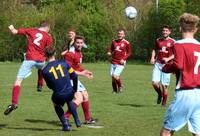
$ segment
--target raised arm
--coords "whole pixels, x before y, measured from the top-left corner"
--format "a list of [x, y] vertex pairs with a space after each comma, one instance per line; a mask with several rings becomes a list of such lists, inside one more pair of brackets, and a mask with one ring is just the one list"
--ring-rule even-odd
[[12, 34], [17, 34], [18, 32], [17, 28], [16, 30], [15, 27], [13, 25], [9, 25], [8, 27]]

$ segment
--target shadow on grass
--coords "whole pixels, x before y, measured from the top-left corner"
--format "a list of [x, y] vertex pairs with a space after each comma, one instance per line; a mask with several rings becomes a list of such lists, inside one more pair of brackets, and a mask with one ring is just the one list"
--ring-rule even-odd
[[35, 123], [42, 123], [49, 124], [57, 126], [61, 126], [60, 122], [58, 121], [49, 121], [45, 120], [31, 119], [25, 119], [26, 122]]
[[135, 104], [123, 104], [119, 103], [116, 105], [123, 106], [128, 106], [136, 108], [149, 107], [155, 107], [157, 105], [149, 105]]
[[0, 129], [5, 128], [7, 125], [8, 124], [0, 124]]
[[55, 129], [41, 128], [31, 128], [17, 127], [5, 127], [8, 129], [23, 130], [27, 130], [36, 131], [60, 131], [60, 129]]

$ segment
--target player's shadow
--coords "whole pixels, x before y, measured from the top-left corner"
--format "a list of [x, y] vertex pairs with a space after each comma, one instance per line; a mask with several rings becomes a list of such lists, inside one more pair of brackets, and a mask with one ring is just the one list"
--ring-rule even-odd
[[45, 120], [31, 119], [25, 119], [26, 122], [35, 123], [41, 123], [50, 124], [56, 126], [61, 126], [60, 122], [58, 121], [49, 121]]
[[59, 131], [59, 129], [55, 129], [41, 128], [36, 128], [28, 127], [30, 128], [26, 127], [5, 127], [8, 129], [23, 130], [27, 130], [36, 131]]
[[155, 107], [155, 105], [149, 105], [135, 104], [127, 104], [129, 103], [125, 104], [119, 103], [116, 105], [123, 106], [127, 106], [135, 108], [149, 107]]
[[7, 125], [8, 124], [0, 124], [0, 129], [5, 128]]

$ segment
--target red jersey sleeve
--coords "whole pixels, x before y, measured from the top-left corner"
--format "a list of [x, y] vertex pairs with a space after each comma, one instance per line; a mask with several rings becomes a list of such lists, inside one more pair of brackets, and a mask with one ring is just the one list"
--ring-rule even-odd
[[19, 27], [18, 32], [17, 34], [20, 35], [26, 35], [27, 34], [28, 28], [20, 28]]
[[126, 47], [126, 54], [123, 58], [123, 60], [125, 60], [129, 57], [130, 57], [132, 52], [131, 45], [128, 43]]
[[162, 69], [162, 71], [168, 73], [175, 72], [179, 70], [182, 70], [183, 69], [183, 65], [184, 59], [183, 61], [184, 57], [184, 50], [182, 45], [176, 44], [174, 46], [174, 59], [172, 63], [169, 63], [165, 65]]
[[113, 41], [112, 40], [111, 46], [107, 49], [107, 53], [108, 52], [112, 53], [114, 49], [113, 45]]

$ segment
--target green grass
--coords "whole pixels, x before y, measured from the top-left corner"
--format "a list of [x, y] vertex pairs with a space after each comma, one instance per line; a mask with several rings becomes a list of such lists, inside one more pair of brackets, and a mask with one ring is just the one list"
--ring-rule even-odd
[[[132, 64], [128, 64], [124, 70], [122, 77], [125, 88], [123, 93], [119, 94], [112, 94], [111, 83], [109, 72], [110, 64], [106, 63], [88, 64], [84, 64], [84, 67], [94, 72], [94, 80], [88, 80], [84, 78], [80, 78], [88, 90], [90, 96], [91, 108], [91, 113], [93, 117], [98, 118], [98, 122], [97, 125], [105, 126], [100, 129], [89, 128], [85, 126], [76, 129], [72, 119], [70, 120], [72, 124], [73, 130], [72, 132], [60, 132], [61, 126], [55, 113], [50, 99], [51, 95], [51, 91], [45, 86], [44, 90], [41, 94], [36, 91], [36, 83], [37, 79], [36, 70], [33, 70], [33, 74], [22, 83], [19, 108], [7, 117], [2, 114], [11, 100], [12, 88], [20, 63], [0, 63], [0, 74], [1, 76], [0, 83], [0, 136], [74, 136], [158, 136], [163, 120], [166, 108], [163, 108], [159, 105], [155, 105], [156, 95], [151, 85], [151, 81], [152, 65]], [[170, 94], [168, 104], [173, 98], [175, 80], [173, 76], [171, 85], [169, 89]], [[190, 135], [186, 127], [174, 135], [178, 136], [186, 136]], [[80, 107], [78, 111], [82, 121], [83, 119], [83, 114]]]

